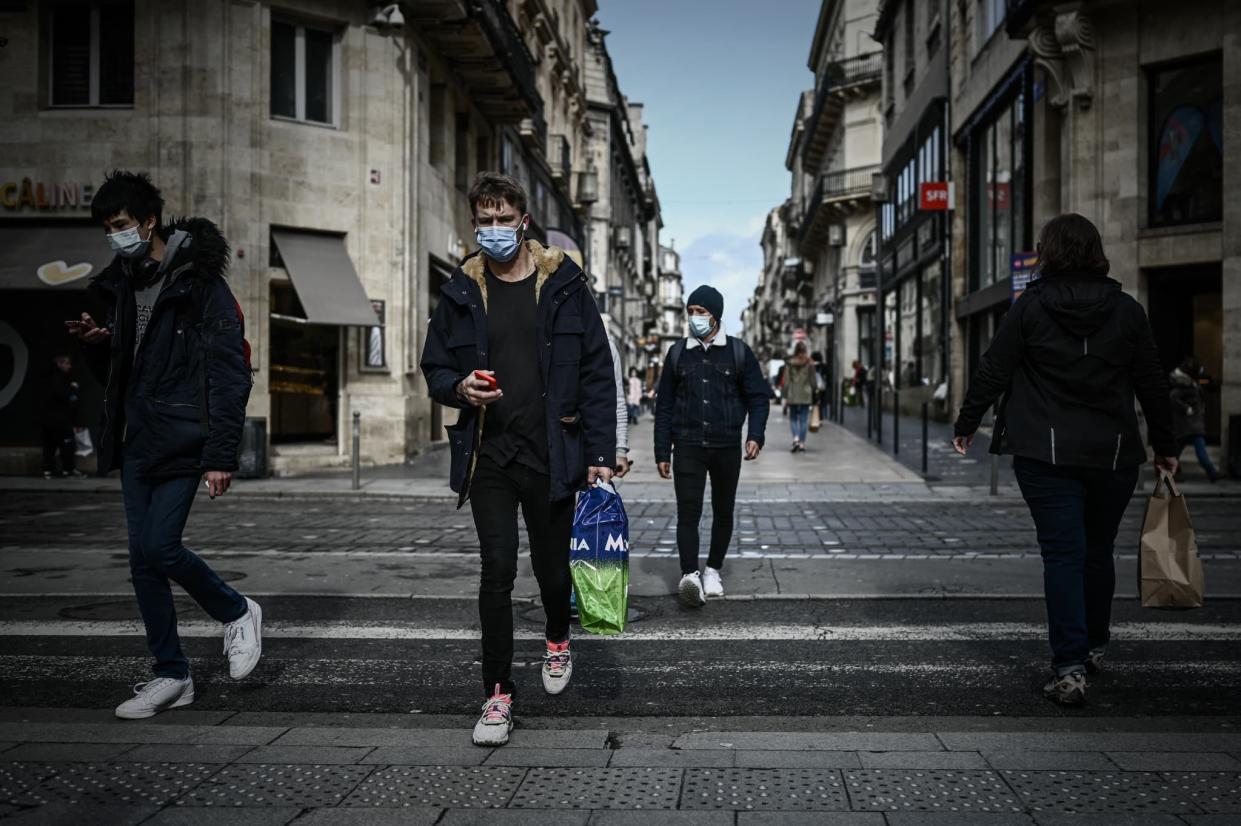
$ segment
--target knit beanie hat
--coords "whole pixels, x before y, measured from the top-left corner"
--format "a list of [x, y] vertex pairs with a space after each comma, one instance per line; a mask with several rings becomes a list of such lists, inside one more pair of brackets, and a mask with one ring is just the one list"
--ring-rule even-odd
[[723, 297], [719, 291], [707, 285], [702, 285], [691, 293], [687, 301], [687, 306], [697, 305], [706, 309], [718, 323], [721, 319], [724, 307]]

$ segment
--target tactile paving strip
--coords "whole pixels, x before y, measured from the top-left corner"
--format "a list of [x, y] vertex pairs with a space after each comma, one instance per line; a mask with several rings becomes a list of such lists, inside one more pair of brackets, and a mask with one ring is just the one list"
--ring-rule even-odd
[[997, 774], [990, 771], [909, 770], [871, 769], [873, 770], [844, 770], [844, 779], [854, 808], [866, 810], [984, 813], [1017, 812], [1022, 810], [1021, 804]]
[[162, 806], [181, 796], [216, 772], [220, 766], [194, 763], [163, 763], [114, 762], [110, 763], [69, 763], [55, 765], [56, 773], [42, 782], [33, 792], [46, 802], [89, 803], [105, 806], [152, 804]]
[[182, 805], [207, 806], [277, 806], [322, 807], [338, 805], [374, 768], [369, 766], [246, 764], [236, 764], [227, 767], [177, 802]]
[[681, 785], [681, 770], [665, 768], [588, 768], [584, 769], [531, 769], [514, 796], [510, 806], [518, 808], [627, 809], [676, 809]]
[[1241, 813], [1241, 772], [1166, 772], [1161, 774], [1173, 788], [1184, 794], [1206, 812], [1216, 814]]
[[343, 805], [353, 807], [384, 807], [429, 806], [448, 808], [497, 808], [505, 806], [522, 780], [526, 770], [521, 768], [491, 767], [392, 766], [377, 771], [369, 777], [344, 801]]
[[40, 797], [36, 792], [42, 780], [55, 774], [56, 767], [46, 764], [9, 762], [11, 763], [0, 763], [0, 803], [9, 803], [15, 805], [36, 805], [48, 802], [46, 798]]
[[1099, 814], [1149, 812], [1198, 812], [1190, 799], [1190, 793], [1177, 788], [1157, 772], [1005, 771], [1002, 776], [1030, 808], [1043, 811]]
[[724, 768], [720, 769], [687, 769], [681, 801], [682, 809], [756, 810], [849, 810], [849, 805], [839, 771], [822, 769], [751, 769]]

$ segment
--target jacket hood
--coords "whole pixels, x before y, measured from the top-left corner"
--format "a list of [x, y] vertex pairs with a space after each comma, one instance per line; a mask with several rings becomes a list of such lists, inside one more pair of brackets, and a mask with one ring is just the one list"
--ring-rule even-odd
[[1035, 283], [1033, 288], [1041, 305], [1061, 327], [1078, 337], [1088, 336], [1100, 328], [1112, 315], [1122, 294], [1120, 283], [1110, 278], [1090, 277], [1058, 276], [1041, 279]]
[[1182, 386], [1195, 386], [1196, 382], [1193, 378], [1184, 372], [1179, 367], [1173, 369], [1169, 375], [1170, 384]]
[[[226, 277], [230, 259], [231, 251], [227, 241], [215, 224], [208, 219], [195, 217], [172, 218], [160, 231], [161, 236], [167, 244], [178, 231], [186, 235], [173, 251], [174, 259], [163, 268], [170, 273], [190, 263], [189, 273], [207, 277], [215, 276]], [[106, 268], [90, 281], [107, 289], [114, 289], [127, 275], [131, 263], [118, 255]]]
[[[547, 281], [558, 273], [567, 263], [575, 275], [579, 271], [576, 265], [560, 248], [553, 246], [544, 247], [536, 240], [527, 240], [525, 244], [533, 259], [536, 269], [536, 278], [535, 293], [537, 302]], [[487, 309], [488, 295], [485, 274], [486, 263], [481, 253], [475, 252], [464, 260], [459, 269], [468, 278], [476, 283], [481, 292], [485, 310]]]

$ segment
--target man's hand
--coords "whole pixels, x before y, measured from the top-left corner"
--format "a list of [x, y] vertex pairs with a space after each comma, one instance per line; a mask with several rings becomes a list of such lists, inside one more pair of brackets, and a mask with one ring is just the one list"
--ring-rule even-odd
[[[498, 389], [492, 390], [490, 383], [475, 377], [472, 373], [457, 384], [456, 389], [457, 396], [463, 401], [475, 407], [484, 406], [499, 399], [503, 396], [503, 391]], [[493, 376], [495, 371], [480, 371]]]
[[605, 483], [610, 482], [614, 474], [613, 468], [604, 467], [597, 467], [593, 466], [588, 469], [587, 485], [593, 485], [597, 481]]
[[968, 450], [972, 445], [974, 441], [974, 436], [972, 434], [968, 436], [955, 436], [952, 441], [952, 445], [955, 452], [960, 455], [965, 456]]
[[99, 327], [89, 313], [81, 313], [81, 321], [66, 321], [65, 325], [68, 332], [87, 344], [97, 344], [107, 340], [112, 333], [105, 327]]
[[665, 480], [672, 478], [672, 471], [671, 462], [659, 462], [657, 466], [659, 474]]
[[631, 469], [632, 463], [625, 454], [617, 454], [616, 459], [616, 465], [615, 474], [616, 478], [623, 478]]
[[748, 440], [745, 445], [745, 452], [744, 456], [745, 460], [750, 461], [755, 460], [759, 455], [762, 448], [755, 440]]
[[1160, 456], [1156, 455], [1153, 460], [1155, 466], [1158, 470], [1162, 470], [1174, 476], [1179, 468], [1179, 458], [1170, 456]]
[[210, 498], [214, 499], [218, 496], [222, 496], [229, 488], [231, 483], [232, 473], [225, 471], [207, 471], [203, 477], [209, 491]]

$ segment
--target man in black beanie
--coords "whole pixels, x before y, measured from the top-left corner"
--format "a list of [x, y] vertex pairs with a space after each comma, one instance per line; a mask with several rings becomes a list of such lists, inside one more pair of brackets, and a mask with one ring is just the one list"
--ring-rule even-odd
[[[674, 478], [678, 515], [677, 536], [682, 575], [678, 591], [683, 602], [696, 608], [706, 603], [706, 598], [724, 596], [720, 571], [732, 536], [734, 505], [742, 458], [742, 424], [749, 418], [744, 451], [745, 460], [756, 459], [763, 446], [772, 393], [754, 354], [742, 340], [725, 335], [722, 322], [723, 296], [714, 288], [704, 285], [693, 291], [686, 302], [691, 336], [673, 343], [666, 355], [658, 389], [655, 419], [655, 459], [662, 479]], [[699, 528], [707, 477], [711, 477], [713, 517], [710, 551], [705, 572], [699, 573]]]

